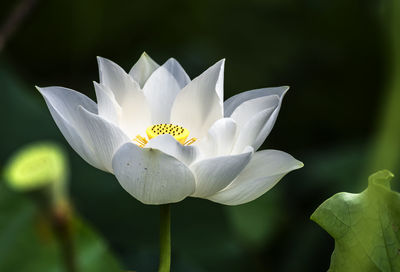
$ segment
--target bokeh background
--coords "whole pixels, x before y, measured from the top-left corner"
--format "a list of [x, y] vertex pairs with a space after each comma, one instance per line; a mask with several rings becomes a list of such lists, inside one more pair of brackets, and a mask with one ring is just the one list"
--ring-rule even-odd
[[[205, 200], [190, 198], [172, 206], [173, 271], [327, 271], [334, 244], [333, 239], [308, 217], [327, 198], [340, 191], [358, 192], [366, 187], [368, 175], [384, 167], [398, 175], [400, 147], [400, 79], [399, 4], [394, 0], [333, 0], [256, 0], [148, 1], [108, 0], [66, 1], [38, 0], [24, 20], [8, 39], [0, 54], [0, 121], [2, 125], [0, 147], [0, 167], [18, 147], [36, 140], [53, 140], [66, 147], [71, 164], [70, 193], [79, 214], [101, 234], [125, 270], [156, 271], [158, 258], [158, 207], [142, 205], [121, 188], [114, 177], [89, 166], [69, 147], [54, 123], [42, 98], [33, 86], [67, 86], [94, 98], [93, 80], [98, 81], [96, 56], [108, 57], [128, 71], [144, 50], [160, 64], [170, 57], [177, 58], [192, 79], [221, 58], [226, 58], [225, 79], [225, 98], [250, 89], [286, 85], [291, 85], [273, 131], [262, 147], [283, 150], [304, 162], [305, 167], [288, 175], [271, 191], [251, 203], [235, 207], [222, 206]], [[0, 5], [0, 22], [5, 22], [20, 1], [2, 1]]]

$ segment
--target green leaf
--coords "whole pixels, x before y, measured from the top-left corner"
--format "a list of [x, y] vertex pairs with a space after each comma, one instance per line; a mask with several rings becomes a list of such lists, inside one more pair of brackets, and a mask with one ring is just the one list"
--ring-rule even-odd
[[327, 231], [335, 240], [335, 248], [331, 258], [330, 271], [400, 271], [400, 194], [391, 190], [390, 184], [393, 174], [386, 170], [382, 170], [370, 176], [369, 181], [368, 188], [359, 194], [343, 193], [339, 193], [330, 198], [320, 205], [310, 218]]
[[[19, 194], [10, 191], [2, 184], [0, 184], [0, 271], [61, 272], [66, 271], [63, 267], [62, 253], [60, 251], [60, 246], [51, 230], [49, 223], [39, 214], [36, 206], [30, 201]], [[76, 254], [78, 271], [93, 272], [108, 272], [121, 271], [118, 263], [110, 253], [102, 239], [87, 225], [79, 218], [73, 217], [72, 232], [74, 237], [73, 242]]]

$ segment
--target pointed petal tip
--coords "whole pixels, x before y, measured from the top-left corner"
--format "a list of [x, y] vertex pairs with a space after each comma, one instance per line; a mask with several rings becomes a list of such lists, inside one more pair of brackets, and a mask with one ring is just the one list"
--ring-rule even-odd
[[164, 64], [161, 65], [164, 66], [170, 63], [174, 63], [180, 66], [181, 66], [179, 62], [173, 57], [171, 57], [166, 60]]
[[155, 62], [146, 51], [142, 51], [144, 52], [140, 55], [139, 60], [144, 59], [155, 63]]
[[225, 58], [224, 58], [220, 60], [215, 63], [206, 70], [207, 71], [209, 69], [215, 69], [219, 68], [220, 71], [222, 69], [223, 71], [225, 64]]
[[165, 63], [161, 65], [164, 66], [165, 66], [165, 65], [170, 63], [178, 65], [183, 71], [183, 68], [179, 61], [175, 58], [173, 57], [171, 57], [166, 60], [168, 61], [163, 62]]
[[44, 96], [45, 96], [45, 92], [50, 89], [57, 88], [59, 88], [67, 90], [74, 91], [74, 90], [64, 87], [58, 86], [54, 86], [40, 87], [36, 85], [35, 84], [35, 88]]
[[[286, 154], [290, 156], [290, 161], [291, 161], [290, 165], [291, 165], [288, 169], [287, 173], [289, 173], [290, 172], [304, 167], [304, 163], [303, 162], [298, 160], [291, 155], [290, 154]], [[280, 151], [278, 152], [282, 152], [284, 151]]]
[[85, 109], [82, 105], [77, 105], [76, 107], [77, 108], [75, 109], [81, 113], [86, 112], [91, 113]]
[[97, 64], [98, 64], [98, 68], [100, 75], [100, 83], [102, 79], [102, 68], [104, 61], [105, 63], [105, 58], [98, 56], [96, 56]]
[[292, 158], [293, 161], [291, 166], [287, 168], [287, 173], [292, 172], [292, 171], [300, 169], [304, 167], [304, 163], [294, 158]]
[[36, 85], [35, 84], [35, 89], [44, 97], [45, 97], [45, 93], [44, 92], [47, 87], [40, 87]]
[[224, 58], [220, 60], [216, 63], [219, 64], [221, 67], [222, 69], [225, 65], [225, 63], [226, 59]]
[[54, 88], [63, 88], [65, 87], [56, 86], [52, 86], [40, 87], [36, 85], [34, 87], [41, 93], [47, 89]]
[[115, 64], [114, 62], [106, 58], [100, 56], [96, 56], [97, 61], [99, 66], [104, 63], [107, 62], [114, 64]]
[[299, 169], [303, 167], [304, 167], [304, 163], [300, 161], [298, 161], [297, 168], [295, 169]]
[[282, 92], [281, 96], [280, 94], [280, 99], [282, 99], [289, 90], [290, 88], [290, 86], [286, 85], [282, 85], [284, 86], [279, 87], [283, 89]]
[[92, 81], [95, 88], [100, 86], [102, 84], [98, 83], [100, 82]]

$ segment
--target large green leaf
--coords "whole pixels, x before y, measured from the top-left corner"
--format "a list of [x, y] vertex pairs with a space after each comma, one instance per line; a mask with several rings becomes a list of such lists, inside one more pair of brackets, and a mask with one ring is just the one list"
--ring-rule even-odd
[[[49, 224], [38, 212], [38, 210], [32, 202], [22, 196], [10, 191], [4, 185], [0, 184], [0, 271], [60, 272], [65, 271], [63, 268], [62, 253], [60, 251], [60, 247], [52, 232]], [[78, 271], [93, 272], [98, 272], [102, 271], [107, 272], [120, 271], [119, 265], [114, 258], [109, 252], [103, 240], [92, 230], [78, 218], [74, 218], [72, 224], [73, 242], [75, 249], [77, 260]]]
[[368, 188], [359, 194], [343, 193], [339, 193], [330, 198], [320, 205], [310, 218], [317, 223], [329, 233], [335, 240], [335, 248], [331, 258], [330, 271], [400, 271], [400, 194], [391, 190], [390, 181], [393, 176], [388, 170], [382, 170], [370, 176], [369, 181]]

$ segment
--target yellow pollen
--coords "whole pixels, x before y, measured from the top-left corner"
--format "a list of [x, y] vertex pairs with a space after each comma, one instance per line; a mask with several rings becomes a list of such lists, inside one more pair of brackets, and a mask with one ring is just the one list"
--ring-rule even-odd
[[[158, 125], [153, 125], [147, 128], [146, 131], [149, 140], [156, 137], [161, 135], [168, 134], [174, 137], [177, 141], [183, 145], [190, 145], [194, 143], [197, 139], [195, 138], [190, 138], [188, 141], [187, 139], [189, 135], [189, 131], [186, 129], [180, 126], [171, 124], [156, 124]], [[138, 135], [132, 140], [140, 147], [145, 147], [145, 146], [148, 142], [148, 140], [140, 135]]]
[[168, 134], [172, 136], [179, 142], [183, 145], [184, 145], [186, 140], [189, 135], [189, 131], [186, 129], [180, 126], [171, 124], [157, 124], [159, 125], [154, 125], [149, 127], [146, 129], [146, 133], [149, 139], [151, 139], [164, 134]]

